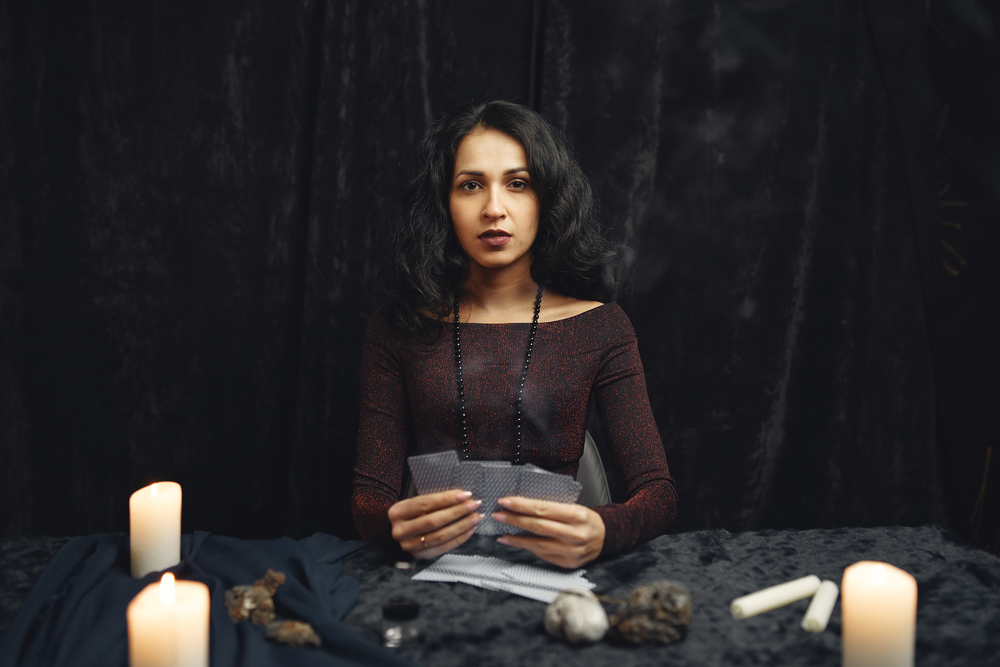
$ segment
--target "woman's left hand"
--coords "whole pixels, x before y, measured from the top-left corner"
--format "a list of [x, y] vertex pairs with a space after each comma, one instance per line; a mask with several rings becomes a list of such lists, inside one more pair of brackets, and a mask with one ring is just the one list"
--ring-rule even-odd
[[602, 550], [605, 536], [605, 526], [600, 516], [593, 510], [581, 505], [529, 499], [522, 497], [506, 497], [497, 502], [508, 511], [495, 512], [492, 517], [499, 522], [525, 529], [538, 537], [506, 535], [498, 539], [499, 543], [525, 549], [546, 561], [564, 568], [573, 569], [596, 559]]

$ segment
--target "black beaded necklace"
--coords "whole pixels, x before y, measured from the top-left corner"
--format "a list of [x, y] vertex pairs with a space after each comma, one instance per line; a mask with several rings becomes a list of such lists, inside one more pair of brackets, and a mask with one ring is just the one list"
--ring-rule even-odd
[[[516, 422], [515, 449], [513, 459], [513, 464], [520, 464], [521, 448], [523, 437], [523, 410], [522, 405], [526, 377], [531, 358], [533, 346], [537, 331], [543, 288], [539, 285], [534, 306], [534, 314], [530, 329], [524, 362], [515, 394]], [[459, 300], [456, 294], [454, 305], [453, 347], [455, 358], [455, 372], [457, 384], [458, 402], [458, 414], [462, 431], [463, 459], [469, 460], [469, 441], [467, 415], [462, 364], [461, 331], [459, 315]]]

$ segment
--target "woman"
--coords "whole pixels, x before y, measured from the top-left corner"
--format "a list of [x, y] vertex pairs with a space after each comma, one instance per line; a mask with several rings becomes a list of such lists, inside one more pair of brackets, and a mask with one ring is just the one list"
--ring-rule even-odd
[[617, 304], [600, 302], [612, 291], [617, 250], [601, 236], [589, 183], [558, 133], [537, 112], [513, 103], [496, 101], [467, 108], [444, 119], [431, 130], [420, 146], [421, 167], [411, 186], [411, 214], [395, 235], [399, 282], [388, 303], [371, 318], [364, 342], [362, 404], [353, 500], [354, 519], [364, 540], [396, 540], [406, 552], [431, 559], [467, 541], [483, 517], [469, 492], [454, 490], [401, 500], [407, 456], [455, 449], [461, 458], [533, 463], [553, 472], [575, 475], [583, 447], [588, 399], [593, 395], [617, 467], [626, 485], [627, 501], [596, 508], [515, 497], [501, 499], [496, 520], [528, 530], [533, 536], [502, 536], [498, 542], [531, 551], [544, 560], [568, 568], [613, 555], [662, 534], [675, 518], [676, 494], [650, 408], [633, 328]]

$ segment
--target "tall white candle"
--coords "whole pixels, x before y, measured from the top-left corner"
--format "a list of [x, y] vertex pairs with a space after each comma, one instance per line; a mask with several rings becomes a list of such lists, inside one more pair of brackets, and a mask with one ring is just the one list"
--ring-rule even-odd
[[210, 597], [208, 587], [201, 582], [187, 581], [174, 581], [172, 573], [165, 573], [160, 582], [149, 584], [127, 606], [127, 618], [130, 667], [209, 667]]
[[151, 572], [163, 570], [180, 563], [182, 490], [179, 484], [172, 482], [159, 482], [138, 490], [130, 496], [130, 525], [131, 573], [133, 577], [140, 578]]
[[889, 564], [871, 561], [861, 561], [845, 569], [841, 587], [842, 631], [842, 667], [912, 667], [914, 663], [915, 631], [917, 596], [917, 581], [908, 573]]

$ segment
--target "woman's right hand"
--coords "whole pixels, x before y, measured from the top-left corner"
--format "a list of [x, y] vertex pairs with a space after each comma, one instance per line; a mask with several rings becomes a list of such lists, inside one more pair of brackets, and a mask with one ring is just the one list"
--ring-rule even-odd
[[388, 509], [388, 516], [392, 524], [392, 535], [404, 550], [419, 558], [432, 558], [447, 552], [464, 543], [474, 534], [476, 527], [485, 516], [476, 512], [482, 501], [470, 500], [472, 493], [465, 491], [452, 490], [417, 496], [397, 502]]

